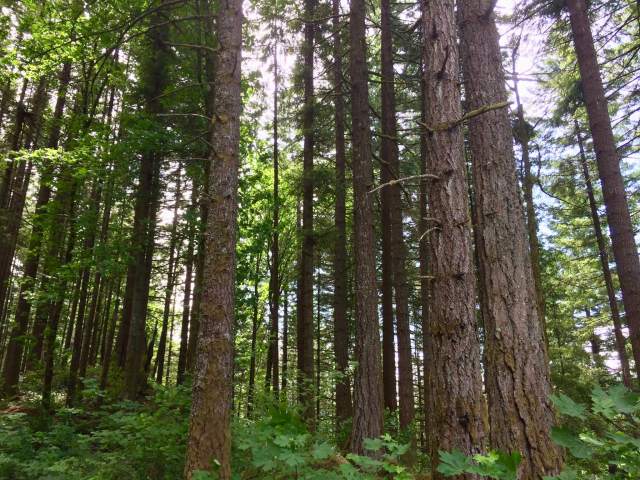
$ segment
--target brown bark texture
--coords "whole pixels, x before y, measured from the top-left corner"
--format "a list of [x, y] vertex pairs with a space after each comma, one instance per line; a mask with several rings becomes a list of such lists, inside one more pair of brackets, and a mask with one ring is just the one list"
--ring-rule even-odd
[[364, 0], [352, 0], [350, 16], [350, 72], [352, 88], [352, 157], [354, 200], [355, 303], [356, 331], [356, 354], [357, 366], [354, 385], [354, 413], [351, 440], [351, 450], [357, 453], [364, 453], [363, 444], [365, 439], [378, 437], [383, 431], [383, 395], [380, 359], [381, 352], [377, 311], [376, 256], [374, 232], [373, 195], [369, 194], [373, 181], [366, 56], [366, 36], [365, 21], [366, 9]]
[[211, 135], [211, 168], [209, 180], [208, 211], [205, 238], [206, 249], [199, 333], [185, 471], [185, 477], [190, 480], [196, 470], [211, 470], [212, 461], [220, 463], [217, 472], [220, 480], [228, 480], [231, 476], [231, 440], [230, 423], [232, 400], [233, 346], [235, 267], [235, 251], [237, 228], [237, 188], [238, 184], [241, 94], [240, 78], [242, 35], [242, 0], [227, 0], [220, 3], [217, 13], [217, 35], [218, 45], [215, 55], [215, 67], [212, 81], [215, 86], [213, 111], [215, 115]]
[[336, 368], [340, 375], [336, 383], [336, 419], [338, 426], [352, 415], [352, 403], [350, 382], [348, 376], [349, 346], [349, 332], [347, 314], [347, 274], [346, 219], [346, 164], [345, 141], [345, 113], [343, 83], [343, 66], [342, 57], [343, 53], [341, 32], [340, 11], [340, 0], [332, 0], [332, 13], [333, 17], [332, 26], [334, 37], [334, 59], [333, 84], [335, 91], [334, 104], [336, 177], [335, 182], [335, 219], [336, 233], [334, 249], [334, 296], [333, 300], [334, 316], [334, 345]]
[[608, 221], [614, 257], [621, 288], [626, 321], [628, 325], [631, 343], [637, 374], [640, 378], [640, 262], [634, 236], [634, 232], [625, 191], [624, 181], [620, 167], [620, 159], [616, 149], [607, 102], [588, 17], [585, 0], [567, 0], [573, 39], [580, 73], [582, 93], [588, 116], [590, 128]]
[[[430, 350], [428, 412], [430, 429], [428, 441], [431, 453], [434, 479], [445, 478], [434, 469], [439, 464], [438, 451], [457, 449], [468, 455], [482, 451], [484, 440], [482, 382], [480, 370], [480, 352], [475, 313], [475, 282], [471, 246], [470, 223], [467, 196], [467, 187], [461, 127], [455, 124], [451, 129], [426, 132], [426, 154], [429, 174], [434, 176], [429, 179], [429, 257], [432, 279], [432, 296], [428, 321], [428, 330]], [[436, 0], [425, 4], [423, 9], [425, 106], [425, 125], [433, 125], [457, 121], [462, 115], [458, 85], [459, 69], [453, 0]], [[479, 477], [469, 474], [459, 477], [467, 480]]]
[[[472, 161], [474, 199], [476, 210], [476, 251], [483, 290], [480, 299], [485, 332], [485, 362], [491, 448], [503, 451], [518, 451], [522, 456], [518, 478], [528, 479], [557, 474], [562, 463], [560, 450], [549, 437], [554, 423], [554, 411], [550, 400], [551, 388], [544, 337], [539, 315], [524, 214], [519, 196], [510, 122], [506, 108], [497, 108], [469, 120], [469, 139]], [[459, 0], [458, 5], [463, 72], [467, 109], [473, 110], [506, 101], [507, 97], [497, 29], [493, 12], [481, 0]]]

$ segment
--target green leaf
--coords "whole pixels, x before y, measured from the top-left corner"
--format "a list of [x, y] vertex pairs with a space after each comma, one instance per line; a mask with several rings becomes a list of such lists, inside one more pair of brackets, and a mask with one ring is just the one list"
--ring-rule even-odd
[[596, 386], [593, 390], [591, 396], [593, 403], [592, 409], [595, 414], [603, 416], [608, 419], [613, 419], [616, 415], [616, 408], [613, 400], [600, 386]]
[[545, 476], [544, 475], [543, 480], [578, 480], [577, 474], [575, 471], [571, 470], [566, 470], [556, 476]]
[[615, 385], [608, 390], [608, 393], [615, 407], [619, 413], [627, 414], [631, 414], [638, 410], [638, 395], [630, 391], [623, 385]]
[[573, 456], [579, 459], [584, 459], [592, 457], [593, 452], [592, 448], [575, 435], [573, 432], [565, 428], [554, 427], [552, 430], [551, 437], [554, 441], [557, 444], [568, 449]]
[[578, 403], [574, 402], [571, 398], [561, 392], [559, 395], [551, 395], [551, 399], [554, 405], [560, 414], [576, 418], [584, 418], [586, 410], [584, 406]]
[[314, 445], [312, 452], [312, 456], [315, 460], [319, 461], [320, 460], [324, 460], [330, 457], [334, 452], [333, 448], [329, 443], [324, 442]]
[[362, 456], [353, 454], [348, 454], [346, 458], [354, 463], [366, 471], [374, 472], [380, 469], [383, 463], [379, 461], [366, 456]]
[[286, 451], [279, 455], [279, 459], [283, 461], [288, 467], [294, 468], [303, 465], [305, 462], [305, 458], [301, 455], [295, 452]]
[[379, 450], [383, 447], [384, 443], [384, 440], [380, 438], [376, 438], [372, 439], [365, 439], [363, 443], [364, 450], [365, 449], [371, 451], [375, 451]]
[[437, 468], [438, 472], [446, 476], [450, 476], [459, 475], [467, 472], [469, 467], [473, 466], [473, 465], [470, 459], [458, 450], [454, 450], [451, 452], [439, 451], [440, 463]]
[[287, 435], [277, 435], [273, 440], [273, 442], [277, 445], [281, 447], [286, 448], [290, 446], [294, 440], [293, 436]]

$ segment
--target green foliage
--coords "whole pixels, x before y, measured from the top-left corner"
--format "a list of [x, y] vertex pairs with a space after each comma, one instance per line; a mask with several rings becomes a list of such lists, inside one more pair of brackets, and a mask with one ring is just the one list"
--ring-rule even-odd
[[476, 454], [471, 458], [466, 456], [458, 450], [450, 452], [439, 451], [440, 463], [437, 470], [446, 476], [451, 476], [460, 475], [466, 473], [476, 474], [499, 480], [517, 480], [517, 470], [521, 460], [520, 454], [516, 452], [510, 454], [506, 454], [501, 452], [490, 452], [486, 454]]
[[573, 478], [594, 478], [633, 479], [640, 478], [640, 396], [621, 385], [616, 385], [606, 390], [597, 385], [591, 392], [591, 404], [587, 407], [575, 402], [565, 395], [553, 395], [552, 400], [560, 413], [567, 418], [566, 424], [553, 430], [552, 435], [555, 442], [566, 448], [571, 457], [569, 464], [572, 469], [553, 479], [558, 480]]
[[361, 480], [377, 478], [392, 478], [403, 480], [414, 478], [407, 468], [400, 464], [400, 458], [408, 449], [408, 445], [399, 444], [388, 434], [376, 439], [368, 439], [365, 443], [366, 450], [376, 453], [374, 457], [349, 454], [344, 457], [336, 451], [335, 447], [317, 435], [311, 434], [295, 412], [273, 406], [258, 422], [243, 421], [236, 424], [234, 431], [234, 474], [237, 478], [300, 479], [330, 479]]
[[[640, 396], [621, 385], [616, 385], [606, 390], [599, 386], [594, 387], [591, 394], [591, 404], [586, 406], [576, 402], [563, 393], [552, 395], [551, 399], [559, 413], [566, 418], [566, 424], [553, 429], [552, 438], [556, 444], [566, 449], [570, 455], [566, 470], [559, 475], [545, 478], [545, 480], [610, 479], [640, 479]], [[476, 474], [500, 480], [517, 480], [517, 471], [521, 458], [519, 453], [506, 454], [499, 452], [491, 452], [485, 455], [479, 454], [469, 458], [459, 451], [455, 450], [451, 452], [440, 452], [440, 464], [437, 470], [446, 476], [452, 476], [468, 473]]]
[[[77, 409], [63, 409], [58, 411], [54, 417], [47, 417], [39, 413], [34, 415], [22, 413], [0, 416], [0, 480], [27, 480], [41, 478], [67, 480], [93, 479], [97, 480], [170, 479], [180, 478], [182, 472], [189, 405], [188, 390], [180, 388], [158, 389], [150, 402], [144, 405], [132, 402], [119, 402], [91, 410]], [[91, 385], [87, 395], [97, 397], [95, 386]]]
[[[81, 397], [93, 405], [104, 401], [100, 407], [61, 409], [52, 417], [34, 409], [25, 408], [26, 413], [17, 413], [0, 416], [0, 480], [27, 480], [43, 478], [54, 480], [172, 480], [182, 477], [190, 404], [189, 389], [184, 387], [156, 387], [154, 394], [144, 404], [127, 401], [107, 402], [108, 398], [93, 381], [88, 381]], [[408, 451], [408, 445], [400, 444], [389, 435], [367, 440], [364, 447], [376, 457], [349, 454], [342, 456], [332, 442], [318, 434], [311, 433], [295, 411], [276, 405], [255, 405], [263, 410], [258, 421], [239, 419], [233, 424], [233, 478], [361, 480], [384, 478], [409, 480], [415, 477], [401, 462], [401, 457]], [[210, 472], [199, 472], [195, 478], [210, 480], [217, 478], [215, 461]]]

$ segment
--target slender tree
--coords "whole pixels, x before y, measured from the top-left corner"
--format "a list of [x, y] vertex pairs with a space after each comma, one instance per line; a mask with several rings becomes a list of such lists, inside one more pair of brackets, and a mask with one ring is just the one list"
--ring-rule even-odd
[[335, 91], [334, 105], [336, 177], [335, 182], [335, 217], [336, 235], [334, 249], [334, 324], [333, 329], [336, 366], [340, 376], [336, 383], [336, 419], [339, 425], [352, 415], [352, 406], [350, 382], [348, 377], [349, 343], [349, 332], [347, 314], [347, 275], [346, 214], [346, 163], [343, 77], [343, 65], [342, 58], [343, 54], [340, 15], [340, 0], [332, 0], [332, 22], [334, 41], [333, 87]]
[[[269, 344], [267, 374], [266, 384], [272, 388], [274, 394], [278, 395], [280, 385], [279, 370], [279, 317], [280, 295], [280, 259], [279, 236], [280, 210], [279, 185], [279, 173], [278, 114], [279, 76], [278, 67], [278, 28], [277, 19], [273, 19], [273, 36], [273, 79], [274, 83], [273, 92], [273, 209], [271, 245], [269, 296], [270, 321]], [[277, 11], [278, 6], [276, 2], [273, 8]]]
[[351, 440], [351, 449], [358, 453], [364, 453], [363, 443], [365, 439], [378, 437], [383, 431], [383, 394], [380, 359], [381, 352], [377, 311], [376, 262], [373, 217], [373, 200], [369, 190], [373, 182], [369, 111], [365, 25], [366, 8], [364, 0], [352, 0], [350, 15], [350, 67], [352, 106], [352, 156], [354, 203], [354, 228], [355, 280], [356, 352], [357, 369], [355, 374], [354, 395], [354, 413]]
[[[156, 144], [142, 151], [139, 172], [139, 183], [137, 188], [134, 211], [133, 242], [133, 254], [129, 269], [126, 289], [130, 295], [125, 297], [125, 309], [128, 317], [122, 319], [122, 350], [125, 354], [124, 363], [124, 395], [131, 399], [138, 398], [146, 386], [145, 364], [146, 324], [149, 287], [155, 242], [159, 189], [159, 173], [162, 153], [160, 145]], [[159, 0], [157, 8], [150, 18], [148, 37], [149, 50], [141, 65], [141, 74], [145, 88], [143, 92], [145, 111], [157, 121], [157, 116], [163, 112], [161, 97], [167, 83], [169, 63], [168, 31], [164, 26], [165, 16], [170, 14], [167, 6], [168, 0]]]
[[567, 5], [581, 80], [581, 88], [588, 117], [607, 216], [611, 237], [613, 253], [621, 288], [626, 320], [629, 327], [630, 339], [635, 363], [636, 373], [640, 378], [640, 262], [634, 236], [634, 231], [626, 195], [624, 181], [620, 167], [620, 159], [617, 151], [608, 110], [608, 102], [605, 93], [589, 21], [585, 0], [567, 0]]
[[[405, 429], [411, 425], [414, 417], [414, 401], [411, 338], [409, 325], [408, 290], [406, 267], [406, 250], [404, 234], [402, 205], [400, 183], [394, 183], [383, 189], [389, 194], [390, 210], [391, 251], [393, 274], [393, 283], [398, 343], [399, 408], [400, 428]], [[389, 177], [396, 179], [400, 178], [400, 168], [397, 137], [394, 71], [391, 0], [381, 0], [381, 72], [382, 80], [381, 91], [382, 107], [381, 116], [382, 130], [381, 151], [382, 169], [389, 172]]]
[[303, 416], [312, 428], [314, 421], [314, 387], [313, 340], [314, 336], [313, 319], [313, 268], [314, 252], [313, 221], [313, 193], [314, 189], [313, 174], [314, 146], [314, 52], [316, 0], [305, 0], [304, 7], [305, 24], [304, 29], [304, 40], [302, 51], [304, 60], [303, 69], [303, 112], [302, 127], [303, 131], [302, 228], [302, 246], [300, 270], [297, 324], [298, 378], [299, 399], [303, 407]]
[[581, 133], [579, 124], [577, 119], [574, 119], [575, 132], [579, 150], [579, 158], [588, 199], [592, 224], [598, 248], [599, 258], [605, 283], [614, 331], [616, 349], [618, 354], [622, 375], [623, 382], [628, 388], [632, 388], [631, 376], [628, 358], [626, 348], [626, 340], [623, 333], [617, 297], [615, 292], [611, 270], [609, 264], [609, 260], [608, 249], [602, 229], [588, 163], [583, 139]]

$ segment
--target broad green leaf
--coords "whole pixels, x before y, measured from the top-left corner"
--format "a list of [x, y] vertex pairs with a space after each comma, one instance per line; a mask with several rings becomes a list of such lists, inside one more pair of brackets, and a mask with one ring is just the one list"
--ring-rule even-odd
[[333, 448], [329, 443], [323, 442], [318, 444], [314, 445], [312, 452], [312, 457], [316, 460], [324, 460], [330, 457], [334, 452]]
[[584, 418], [585, 412], [586, 410], [584, 406], [578, 403], [574, 402], [571, 398], [561, 392], [559, 395], [551, 395], [551, 399], [554, 405], [560, 414], [576, 418]]
[[438, 472], [446, 476], [450, 476], [459, 475], [467, 472], [467, 469], [472, 466], [471, 459], [458, 450], [454, 450], [450, 452], [440, 451], [439, 452], [440, 463], [437, 468]]
[[379, 450], [383, 447], [384, 443], [384, 440], [380, 438], [375, 438], [371, 439], [365, 439], [363, 443], [363, 447], [367, 450], [371, 451], [375, 451]]
[[557, 444], [568, 449], [573, 456], [580, 459], [590, 458], [593, 452], [592, 448], [575, 435], [573, 432], [565, 428], [554, 427], [552, 430], [551, 437]]

